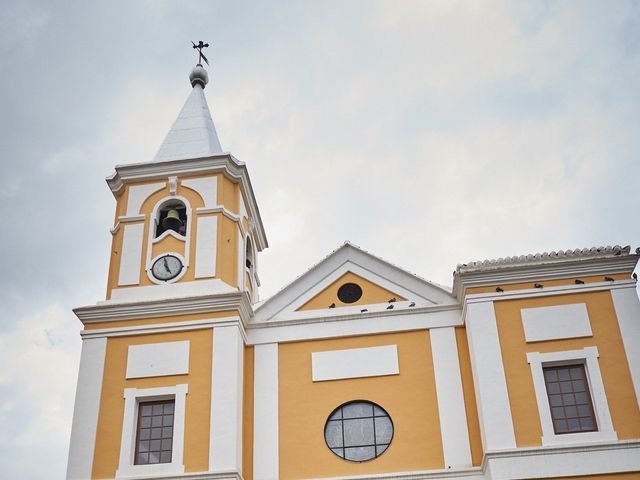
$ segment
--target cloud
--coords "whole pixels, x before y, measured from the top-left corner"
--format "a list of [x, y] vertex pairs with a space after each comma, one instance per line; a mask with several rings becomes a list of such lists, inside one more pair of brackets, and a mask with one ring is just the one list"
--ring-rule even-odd
[[7, 73], [0, 88], [3, 180], [4, 270], [12, 273], [0, 277], [0, 301], [6, 307], [0, 329], [0, 360], [11, 367], [0, 372], [0, 469], [6, 478], [62, 477], [79, 354], [78, 324], [70, 308], [104, 298], [114, 201], [103, 179], [119, 164], [151, 160], [189, 92], [187, 77], [193, 61], [189, 40], [209, 40], [212, 65], [206, 92], [222, 145], [248, 166], [271, 247], [258, 256], [262, 299], [269, 296], [347, 240], [437, 283], [449, 284], [457, 262], [541, 251], [631, 242], [639, 238], [638, 207], [640, 96], [637, 89], [640, 58], [640, 9], [634, 2], [530, 3], [499, 1], [477, 3], [446, 1], [280, 3], [276, 5], [252, 2], [116, 3], [33, 3], [8, 6], [0, 36], [0, 61]]
[[61, 472], [65, 469], [79, 356], [78, 324], [69, 310], [59, 305], [52, 305], [42, 310], [35, 312], [10, 331], [0, 336], [0, 362], [3, 366], [0, 375], [0, 460], [3, 478], [50, 478], [51, 472]]

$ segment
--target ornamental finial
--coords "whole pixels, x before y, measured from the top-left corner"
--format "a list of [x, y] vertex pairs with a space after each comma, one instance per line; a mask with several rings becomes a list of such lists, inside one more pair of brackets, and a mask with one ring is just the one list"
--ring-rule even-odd
[[209, 64], [208, 60], [202, 52], [202, 49], [205, 48], [209, 47], [209, 43], [204, 43], [201, 39], [197, 45], [192, 41], [193, 49], [197, 49], [199, 54], [198, 63], [198, 65], [202, 65], [201, 62], [203, 59], [208, 66]]

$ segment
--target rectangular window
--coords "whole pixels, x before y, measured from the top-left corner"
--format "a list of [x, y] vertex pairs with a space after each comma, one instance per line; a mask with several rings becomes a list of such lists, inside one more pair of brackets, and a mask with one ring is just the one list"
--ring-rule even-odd
[[597, 431], [597, 427], [591, 397], [586, 379], [585, 368], [583, 364], [543, 367], [544, 378], [555, 434], [560, 434]]
[[164, 400], [166, 401], [143, 402], [139, 403], [138, 410], [138, 416], [136, 440], [135, 463], [137, 465], [168, 463], [172, 463], [172, 452], [174, 417], [175, 400]]

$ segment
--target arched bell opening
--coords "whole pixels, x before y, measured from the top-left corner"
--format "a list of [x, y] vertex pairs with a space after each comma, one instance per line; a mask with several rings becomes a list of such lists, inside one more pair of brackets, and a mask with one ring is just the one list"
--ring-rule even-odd
[[245, 265], [248, 270], [250, 274], [253, 274], [254, 264], [254, 258], [252, 245], [251, 240], [249, 236], [248, 235], [246, 239], [245, 260]]
[[187, 208], [185, 204], [179, 200], [171, 200], [164, 204], [157, 210], [155, 230], [155, 238], [157, 238], [169, 229], [182, 236], [186, 236], [187, 225], [188, 219]]

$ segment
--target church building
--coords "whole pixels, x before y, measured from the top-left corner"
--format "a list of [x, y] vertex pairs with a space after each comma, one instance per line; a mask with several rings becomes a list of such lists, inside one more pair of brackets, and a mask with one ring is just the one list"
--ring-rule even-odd
[[621, 246], [562, 251], [458, 264], [450, 289], [422, 279], [348, 242], [335, 250], [273, 296], [260, 300], [259, 255], [269, 244], [246, 164], [222, 149], [204, 96], [209, 74], [199, 63], [190, 73], [191, 93], [153, 160], [117, 166], [107, 181], [116, 201], [106, 299], [73, 311], [82, 323], [82, 346], [67, 472], [68, 480], [109, 479], [243, 480], [362, 479], [391, 480], [640, 479], [640, 305], [632, 272], [640, 256]]

